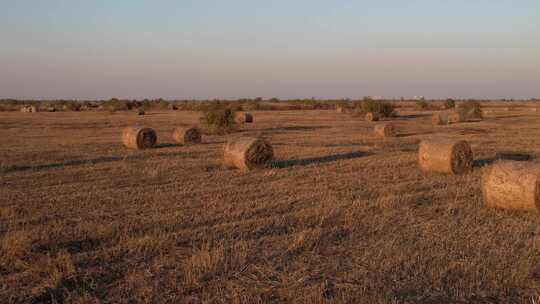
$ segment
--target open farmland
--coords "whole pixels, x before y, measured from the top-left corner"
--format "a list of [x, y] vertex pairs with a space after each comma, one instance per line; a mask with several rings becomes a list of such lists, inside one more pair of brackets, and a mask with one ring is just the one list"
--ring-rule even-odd
[[[540, 299], [540, 230], [537, 214], [483, 208], [480, 180], [482, 168], [501, 153], [510, 159], [530, 156], [535, 163], [540, 151], [540, 114], [524, 108], [510, 112], [496, 107], [480, 121], [433, 127], [430, 112], [403, 111], [393, 120], [400, 129], [400, 137], [380, 139], [373, 135], [374, 123], [329, 110], [253, 112], [254, 122], [227, 136], [204, 136], [202, 144], [185, 146], [173, 144], [171, 133], [174, 127], [197, 124], [199, 112], [164, 111], [138, 116], [133, 112], [0, 113], [0, 303], [57, 302], [92, 303], [162, 302], [181, 303], [344, 303], [537, 303]], [[470, 143], [476, 159], [474, 172], [464, 175], [423, 174], [417, 167], [418, 141], [428, 138], [464, 139]], [[276, 159], [271, 169], [246, 172], [222, 168], [223, 146], [227, 138], [248, 135], [265, 137], [273, 146]], [[156, 129], [159, 148], [139, 151], [127, 150], [120, 141], [122, 128], [138, 123]]]

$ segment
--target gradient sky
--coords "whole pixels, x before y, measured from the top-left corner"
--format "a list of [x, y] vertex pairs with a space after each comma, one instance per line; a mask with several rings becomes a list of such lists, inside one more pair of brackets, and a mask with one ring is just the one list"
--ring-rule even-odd
[[29, 98], [40, 99], [63, 98], [96, 99], [116, 97], [123, 98], [213, 98], [266, 97], [292, 98], [303, 97], [334, 98], [373, 96], [395, 97], [421, 95], [434, 98], [455, 97], [523, 98], [540, 97], [540, 1], [536, 0], [369, 0], [192, 0], [0, 0], [0, 98]]

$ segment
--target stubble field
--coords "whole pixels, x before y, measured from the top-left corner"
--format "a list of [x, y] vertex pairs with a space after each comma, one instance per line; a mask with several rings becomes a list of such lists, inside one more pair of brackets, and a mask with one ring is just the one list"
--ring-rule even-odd
[[[540, 150], [540, 114], [529, 110], [505, 111], [501, 109], [487, 115], [483, 121], [433, 127], [429, 112], [404, 111], [395, 121], [401, 130], [401, 137], [381, 139], [372, 134], [374, 124], [333, 111], [286, 111], [254, 112], [255, 123], [243, 126], [239, 132], [225, 136], [204, 136], [204, 144], [188, 146], [174, 145], [170, 135], [173, 127], [198, 123], [198, 112], [153, 112], [141, 117], [132, 112], [0, 113], [0, 303], [283, 303], [540, 303], [540, 222], [536, 214], [484, 209], [479, 181], [483, 167], [502, 153], [509, 158], [530, 156], [535, 163]], [[421, 173], [416, 162], [419, 140], [436, 136], [469, 140], [476, 158], [474, 173], [457, 176]], [[223, 145], [228, 137], [251, 135], [265, 137], [273, 145], [276, 159], [271, 169], [243, 172], [221, 168]], [[120, 142], [121, 128], [138, 122], [158, 131], [158, 149], [135, 151], [124, 148]]]

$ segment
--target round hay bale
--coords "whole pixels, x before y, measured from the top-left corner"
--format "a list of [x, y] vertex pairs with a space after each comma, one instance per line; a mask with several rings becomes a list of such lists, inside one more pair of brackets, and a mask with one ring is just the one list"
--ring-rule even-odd
[[247, 112], [237, 112], [235, 115], [235, 121], [240, 124], [248, 123], [252, 123], [253, 121], [253, 116], [251, 113]]
[[365, 116], [365, 120], [371, 122], [375, 121], [379, 121], [380, 117], [380, 114], [377, 112], [368, 112]]
[[466, 141], [443, 139], [439, 139], [435, 140], [425, 140], [420, 143], [418, 158], [419, 165], [422, 171], [427, 172], [432, 172], [456, 174], [466, 173], [472, 170], [473, 162], [473, 153], [469, 145]]
[[388, 123], [386, 124], [380, 124], [375, 126], [374, 131], [374, 132], [377, 137], [383, 137], [381, 138], [388, 137], [393, 137], [397, 136], [397, 129], [395, 125], [393, 124]]
[[336, 112], [339, 113], [343, 113], [344, 111], [343, 107], [341, 106], [337, 106], [336, 108]]
[[540, 211], [540, 165], [526, 162], [510, 161], [499, 161], [484, 169], [482, 176], [482, 188], [483, 198], [485, 206], [489, 208], [512, 209], [517, 210], [536, 211]]
[[20, 110], [21, 112], [28, 113], [33, 113], [38, 112], [38, 108], [36, 106], [30, 105], [27, 105], [23, 106]]
[[246, 112], [245, 115], [245, 122], [248, 123], [253, 123], [253, 115], [250, 113]]
[[124, 145], [129, 148], [136, 149], [144, 149], [151, 148], [155, 146], [157, 141], [157, 134], [153, 129], [140, 126], [134, 126], [132, 127], [128, 127], [123, 130], [122, 136], [122, 140]]
[[466, 121], [465, 113], [462, 111], [456, 111], [458, 112], [453, 112], [448, 115], [448, 122], [451, 123], [458, 123]]
[[244, 137], [245, 138], [232, 139], [227, 142], [224, 147], [224, 165], [228, 168], [237, 168], [243, 170], [249, 170], [257, 168], [267, 167], [273, 159], [273, 148], [268, 142], [263, 139], [258, 138]]
[[178, 127], [173, 130], [173, 134], [172, 136], [175, 141], [179, 143], [186, 144], [193, 144], [200, 143], [202, 138], [202, 137], [201, 133], [199, 129], [195, 127]]
[[433, 125], [446, 125], [449, 123], [448, 116], [446, 113], [434, 113], [432, 117], [432, 121]]

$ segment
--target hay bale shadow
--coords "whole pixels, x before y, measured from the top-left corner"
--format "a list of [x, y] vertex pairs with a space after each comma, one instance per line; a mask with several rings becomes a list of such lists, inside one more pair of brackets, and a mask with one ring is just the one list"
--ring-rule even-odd
[[532, 155], [528, 154], [529, 153], [513, 152], [499, 152], [501, 153], [497, 153], [495, 157], [480, 159], [475, 160], [473, 164], [474, 167], [483, 167], [491, 164], [499, 160], [523, 161], [528, 161], [532, 159]]
[[49, 169], [60, 168], [68, 166], [73, 166], [91, 164], [105, 163], [110, 162], [121, 161], [125, 159], [124, 157], [111, 156], [113, 157], [101, 157], [93, 159], [77, 160], [68, 161], [64, 162], [53, 163], [38, 165], [14, 165], [0, 169], [0, 173], [6, 173], [31, 170], [34, 171], [39, 171]]
[[[150, 156], [143, 154], [138, 155], [114, 156], [108, 156], [91, 159], [73, 160], [64, 162], [52, 163], [37, 165], [13, 165], [4, 167], [0, 167], [0, 173], [4, 174], [8, 173], [24, 171], [39, 171], [73, 166], [86, 165], [94, 165], [104, 163], [142, 159], [148, 158]], [[184, 152], [173, 152], [169, 153], [156, 153], [151, 156], [157, 157], [166, 157], [179, 156], [184, 155]], [[195, 153], [191, 152], [190, 155], [197, 154], [202, 154], [200, 153]]]
[[338, 161], [339, 160], [345, 160], [357, 158], [372, 155], [372, 153], [366, 152], [358, 151], [356, 152], [352, 152], [348, 153], [331, 155], [320, 157], [309, 158], [301, 159], [297, 159], [282, 161], [275, 161], [272, 165], [272, 167], [277, 168], [285, 168], [299, 166], [307, 166], [313, 164], [320, 164]]
[[470, 135], [481, 134], [485, 134], [489, 133], [489, 131], [484, 129], [471, 128], [469, 129], [463, 129], [457, 130], [457, 134], [458, 133], [461, 135]]
[[499, 116], [493, 117], [496, 119], [494, 120], [500, 119], [515, 118], [521, 117], [521, 115], [504, 115], [503, 116]]
[[283, 132], [292, 131], [312, 131], [324, 129], [328, 129], [333, 128], [330, 126], [318, 125], [315, 125], [311, 126], [282, 126], [267, 128], [263, 130], [266, 131], [279, 131]]
[[161, 143], [163, 144], [159, 144], [154, 147], [156, 149], [169, 148], [176, 147], [180, 147], [184, 146], [182, 144], [166, 143]]
[[398, 120], [409, 120], [426, 117], [430, 117], [433, 115], [431, 114], [427, 114], [424, 113], [420, 114], [416, 114], [400, 115], [396, 116], [398, 117], [394, 117], [391, 119]]
[[433, 132], [431, 131], [427, 131], [425, 132], [421, 132], [403, 133], [397, 134], [396, 137], [409, 137], [422, 135], [426, 135], [433, 134]]

